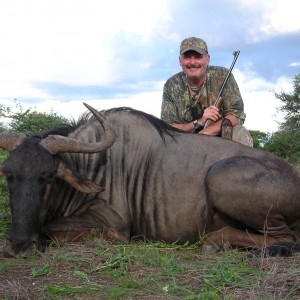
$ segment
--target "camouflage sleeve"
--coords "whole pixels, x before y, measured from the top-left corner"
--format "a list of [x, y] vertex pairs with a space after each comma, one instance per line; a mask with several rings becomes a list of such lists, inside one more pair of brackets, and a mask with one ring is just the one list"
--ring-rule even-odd
[[170, 84], [169, 85], [168, 82], [164, 85], [163, 92], [162, 102], [161, 111], [161, 119], [168, 123], [168, 124], [179, 123], [179, 117], [178, 119], [177, 109], [173, 99]]
[[175, 109], [171, 102], [166, 90], [166, 86], [164, 86], [163, 93], [162, 103], [161, 108], [161, 119], [166, 122], [170, 124], [172, 124], [171, 120], [174, 113], [174, 109]]
[[224, 109], [223, 114], [226, 115], [230, 115], [228, 114], [235, 116], [237, 119], [239, 124], [241, 125], [245, 122], [246, 115], [244, 112], [244, 105], [239, 88], [237, 84], [233, 75], [234, 74], [231, 74], [228, 80], [227, 84], [224, 89], [223, 97], [224, 99]]

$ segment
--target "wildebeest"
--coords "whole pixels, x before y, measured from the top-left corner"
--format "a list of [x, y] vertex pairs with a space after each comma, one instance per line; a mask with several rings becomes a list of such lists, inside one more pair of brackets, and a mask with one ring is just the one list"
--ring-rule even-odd
[[39, 136], [27, 137], [21, 134], [1, 134], [0, 146], [11, 153], [1, 167], [1, 174], [6, 176], [10, 195], [12, 223], [3, 251], [6, 257], [27, 256], [44, 249], [43, 236], [55, 236], [64, 233], [72, 236], [95, 229], [105, 231], [116, 237], [128, 240], [139, 237], [148, 240], [183, 243], [187, 241], [196, 242], [202, 234], [207, 234], [204, 246], [215, 245], [219, 247], [229, 245], [256, 249], [282, 242], [286, 245], [299, 247], [300, 211], [300, 173], [283, 160], [271, 154], [220, 138], [181, 132], [153, 116], [127, 108], [121, 108], [100, 112], [85, 104], [94, 115], [81, 120], [77, 127], [62, 135], [58, 131]]

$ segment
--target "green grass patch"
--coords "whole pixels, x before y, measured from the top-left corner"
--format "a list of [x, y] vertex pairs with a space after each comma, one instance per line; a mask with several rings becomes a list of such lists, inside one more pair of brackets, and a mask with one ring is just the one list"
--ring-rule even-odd
[[36, 267], [32, 268], [32, 269], [31, 273], [33, 277], [37, 277], [44, 276], [48, 274], [49, 274], [50, 270], [50, 268], [48, 264], [46, 264], [41, 267]]
[[1, 260], [0, 267], [0, 274], [2, 273], [6, 273], [4, 272], [8, 271], [16, 266], [14, 261], [8, 260], [3, 260], [2, 262]]
[[70, 284], [66, 283], [62, 283], [60, 284], [47, 286], [45, 287], [48, 292], [50, 296], [62, 297], [66, 296], [70, 296], [74, 297], [84, 295], [89, 295], [91, 292], [91, 288], [88, 286], [83, 285], [77, 286], [71, 286]]

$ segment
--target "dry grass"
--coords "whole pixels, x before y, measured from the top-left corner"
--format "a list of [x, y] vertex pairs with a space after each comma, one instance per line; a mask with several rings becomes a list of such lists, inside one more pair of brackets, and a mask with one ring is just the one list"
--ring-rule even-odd
[[0, 299], [7, 299], [300, 299], [300, 271], [299, 267], [300, 257], [299, 253], [293, 257], [287, 258], [271, 257], [246, 259], [247, 253], [235, 249], [208, 255], [201, 255], [197, 247], [181, 247], [172, 245], [135, 243], [127, 245], [117, 244], [112, 244], [97, 238], [84, 242], [50, 246], [46, 253], [25, 259], [17, 258], [7, 259], [0, 255]]

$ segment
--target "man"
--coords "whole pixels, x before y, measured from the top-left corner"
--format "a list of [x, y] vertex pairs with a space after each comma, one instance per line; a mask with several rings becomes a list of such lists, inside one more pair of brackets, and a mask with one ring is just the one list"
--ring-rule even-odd
[[[166, 81], [163, 91], [163, 97], [161, 113], [161, 118], [168, 123], [177, 128], [189, 132], [198, 132], [202, 134], [217, 136], [222, 134], [225, 137], [252, 147], [253, 145], [252, 137], [242, 124], [245, 122], [244, 104], [237, 84], [232, 73], [230, 76], [222, 94], [223, 104], [220, 110], [213, 105], [218, 95], [228, 71], [225, 67], [209, 66], [210, 58], [207, 45], [205, 41], [199, 38], [190, 37], [183, 40], [180, 46], [180, 54], [179, 61], [182, 71], [174, 75]], [[203, 128], [207, 120], [213, 125]]]

